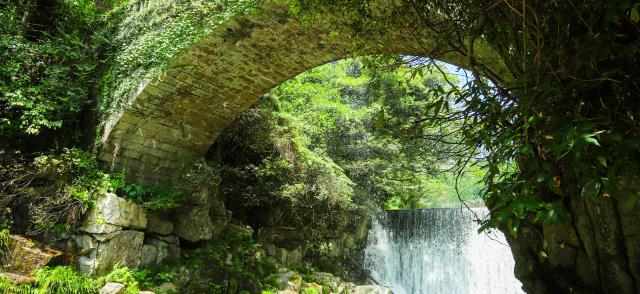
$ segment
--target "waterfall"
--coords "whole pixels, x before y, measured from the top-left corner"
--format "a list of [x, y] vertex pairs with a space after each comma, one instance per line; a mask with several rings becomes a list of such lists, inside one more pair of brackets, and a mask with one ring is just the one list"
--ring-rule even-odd
[[488, 212], [486, 208], [474, 208], [470, 211], [466, 209], [452, 208], [434, 208], [431, 209], [385, 211], [382, 216], [375, 217], [369, 233], [368, 242], [365, 252], [365, 267], [370, 270], [374, 279], [381, 284], [390, 287], [395, 294], [444, 294], [501, 294], [524, 293], [521, 289], [521, 283], [514, 277], [514, 259], [502, 233], [495, 231], [489, 234], [477, 234], [479, 226], [474, 220], [474, 213], [481, 218], [487, 217]]

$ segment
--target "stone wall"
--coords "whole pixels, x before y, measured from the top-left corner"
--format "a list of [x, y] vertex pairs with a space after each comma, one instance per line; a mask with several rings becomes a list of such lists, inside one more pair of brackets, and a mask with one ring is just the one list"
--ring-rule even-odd
[[115, 266], [126, 266], [131, 268], [148, 267], [162, 262], [168, 259], [180, 257], [180, 240], [192, 242], [215, 239], [224, 228], [228, 221], [226, 211], [221, 203], [210, 200], [210, 196], [206, 191], [193, 198], [201, 201], [179, 208], [176, 212], [169, 215], [161, 215], [149, 213], [141, 206], [111, 193], [106, 194], [95, 202], [95, 206], [86, 215], [86, 219], [75, 237], [78, 260], [78, 266], [81, 272], [91, 274], [102, 274], [108, 272]]

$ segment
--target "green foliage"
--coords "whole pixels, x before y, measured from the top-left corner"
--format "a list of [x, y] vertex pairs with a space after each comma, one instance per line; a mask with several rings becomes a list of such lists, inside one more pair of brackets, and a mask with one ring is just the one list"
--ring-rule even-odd
[[140, 274], [140, 272], [131, 270], [126, 267], [119, 267], [121, 268], [116, 268], [106, 275], [96, 279], [96, 284], [103, 285], [109, 282], [122, 284], [126, 286], [126, 294], [136, 294], [140, 291], [139, 286], [139, 282], [144, 279], [144, 274]]
[[5, 256], [8, 252], [9, 248], [10, 237], [10, 233], [8, 229], [4, 229], [0, 230], [0, 262], [1, 264]]
[[97, 162], [94, 155], [85, 151], [73, 148], [74, 149], [65, 149], [60, 153], [46, 153], [35, 158], [34, 162], [37, 173], [48, 176], [58, 181], [63, 185], [64, 193], [68, 198], [82, 201], [86, 206], [90, 205], [95, 196], [107, 192], [115, 193], [119, 189], [124, 187], [124, 174], [111, 175], [102, 171]]
[[[120, 268], [116, 268], [111, 272], [103, 276], [98, 277], [94, 277], [76, 272], [72, 267], [66, 266], [58, 266], [54, 267], [44, 267], [33, 272], [37, 282], [33, 285], [27, 285], [19, 286], [13, 285], [6, 277], [0, 277], [0, 293], [15, 293], [20, 294], [24, 293], [35, 294], [84, 294], [95, 294], [105, 284], [111, 282], [126, 285], [126, 294], [137, 294], [140, 290], [139, 285], [146, 281], [144, 271], [137, 271], [131, 270], [125, 267]], [[149, 287], [154, 285], [152, 282], [145, 285]]]
[[50, 1], [46, 4], [30, 1], [3, 1], [0, 17], [0, 138], [22, 138], [49, 130], [59, 129], [64, 136], [55, 138], [77, 140], [81, 130], [79, 113], [95, 103], [95, 97], [91, 96], [92, 87], [96, 84], [104, 59], [104, 51], [108, 47], [110, 36], [103, 13], [103, 9], [90, 0], [76, 1], [62, 0]]
[[94, 294], [98, 289], [98, 284], [87, 275], [75, 272], [73, 268], [65, 266], [51, 268], [47, 267], [38, 270], [34, 273], [37, 283], [37, 293], [47, 294], [62, 293], [87, 294]]
[[[174, 282], [184, 293], [243, 293], [246, 281], [250, 280], [259, 285], [264, 289], [275, 288], [279, 286], [275, 275], [278, 271], [278, 266], [271, 258], [266, 258], [260, 254], [261, 246], [253, 240], [250, 233], [228, 232], [221, 234], [220, 239], [199, 248], [183, 251], [182, 256], [175, 264], [167, 264], [153, 269], [145, 275], [145, 279], [147, 284], [160, 284], [164, 282]], [[178, 275], [183, 275], [186, 271], [190, 276], [177, 279]]]
[[198, 161], [193, 165], [192, 169], [185, 174], [182, 179], [180, 186], [181, 190], [188, 191], [194, 193], [198, 192], [204, 187], [208, 187], [214, 185], [218, 185], [220, 182], [220, 167], [207, 161], [203, 159]]
[[35, 235], [43, 233], [50, 233], [50, 237], [54, 239], [64, 234], [68, 234], [73, 227], [78, 224], [83, 213], [93, 205], [94, 198], [108, 192], [114, 192], [124, 187], [124, 174], [111, 175], [101, 170], [93, 155], [79, 149], [65, 149], [60, 152], [50, 152], [39, 155], [31, 162], [19, 160], [11, 164], [0, 166], [0, 174], [2, 191], [6, 196], [0, 209], [7, 214], [7, 219], [15, 218], [21, 220], [20, 224], [27, 227], [15, 228], [29, 234]]
[[17, 286], [12, 283], [11, 280], [3, 276], [0, 276], [0, 287], [1, 293], [22, 294], [40, 294], [30, 287], [26, 285], [21, 286]]
[[[221, 167], [221, 191], [224, 197], [235, 200], [228, 202], [232, 210], [237, 212], [236, 217], [242, 220], [250, 221], [249, 214], [256, 209], [282, 214], [281, 219], [275, 219], [271, 225], [314, 224], [305, 232], [311, 234], [328, 226], [348, 224], [345, 211], [352, 211], [355, 207], [352, 201], [352, 181], [345, 175], [343, 169], [329, 157], [316, 149], [311, 149], [309, 141], [299, 130], [305, 126], [294, 117], [285, 113], [278, 113], [268, 106], [264, 108], [255, 108], [247, 111], [219, 138], [217, 145], [217, 160]], [[263, 100], [264, 105], [278, 102]], [[287, 209], [287, 214], [276, 211]], [[233, 148], [236, 152], [227, 152]], [[331, 217], [330, 212], [336, 213]]]
[[135, 202], [135, 203], [143, 205], [148, 211], [165, 211], [174, 208], [179, 207], [181, 198], [183, 198], [184, 192], [176, 187], [149, 186], [145, 187], [134, 183], [127, 185], [124, 189], [124, 197]]

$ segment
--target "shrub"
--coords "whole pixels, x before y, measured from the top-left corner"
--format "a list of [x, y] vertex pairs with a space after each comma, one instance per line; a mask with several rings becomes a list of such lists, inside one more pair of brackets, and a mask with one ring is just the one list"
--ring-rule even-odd
[[98, 288], [98, 285], [89, 275], [76, 273], [72, 267], [65, 266], [51, 268], [47, 267], [40, 269], [35, 272], [35, 276], [37, 283], [38, 293], [47, 294], [67, 293], [80, 294], [95, 294]]
[[8, 197], [0, 202], [0, 211], [16, 218], [21, 218], [27, 227], [18, 229], [30, 235], [36, 235], [44, 233], [52, 233], [54, 237], [76, 226], [81, 216], [93, 203], [95, 197], [106, 192], [114, 192], [124, 186], [124, 174], [111, 175], [101, 170], [93, 155], [79, 149], [65, 149], [61, 152], [48, 152], [36, 157], [31, 163], [26, 160], [19, 161], [0, 166], [0, 192]]
[[134, 183], [126, 186], [124, 190], [125, 194], [125, 198], [129, 199], [136, 203], [144, 206], [148, 211], [165, 211], [180, 206], [179, 200], [185, 195], [183, 191], [176, 187], [148, 186], [144, 187], [138, 184]]

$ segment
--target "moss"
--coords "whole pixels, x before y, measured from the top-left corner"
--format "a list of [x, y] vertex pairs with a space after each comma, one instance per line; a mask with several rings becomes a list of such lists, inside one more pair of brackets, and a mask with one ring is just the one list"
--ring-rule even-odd
[[161, 76], [172, 62], [178, 58], [185, 50], [205, 37], [221, 24], [234, 16], [246, 14], [254, 10], [260, 0], [232, 0], [196, 1], [175, 0], [171, 1], [132, 1], [126, 5], [120, 7], [113, 17], [113, 22], [121, 22], [120, 32], [114, 41], [119, 49], [113, 54], [114, 59], [103, 80], [103, 91], [100, 112], [103, 118], [97, 132], [99, 134], [105, 122], [110, 116], [118, 113], [132, 102], [143, 80], [148, 80]]

